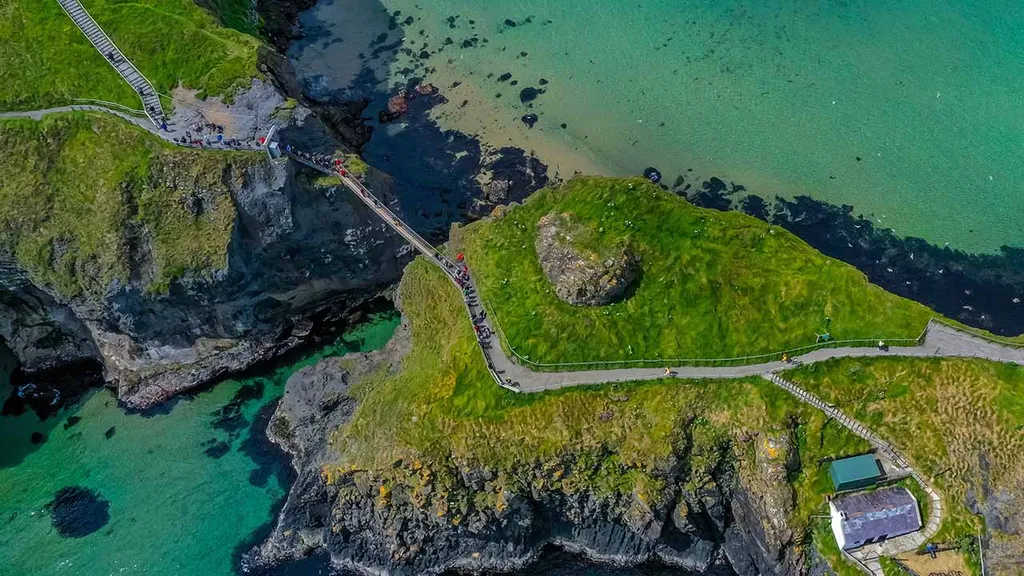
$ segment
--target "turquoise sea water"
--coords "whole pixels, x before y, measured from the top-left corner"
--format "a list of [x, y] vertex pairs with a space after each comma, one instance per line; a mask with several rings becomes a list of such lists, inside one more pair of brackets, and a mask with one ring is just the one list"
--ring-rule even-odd
[[[289, 487], [281, 485], [283, 460], [267, 450], [257, 415], [272, 408], [291, 372], [327, 356], [377, 348], [387, 342], [399, 322], [396, 314], [383, 314], [345, 334], [338, 342], [263, 376], [223, 382], [191, 399], [176, 401], [160, 413], [148, 417], [124, 414], [108, 390], [94, 392], [74, 408], [42, 423], [32, 414], [0, 419], [0, 575], [34, 576], [67, 575], [228, 576], [234, 573], [233, 551], [272, 518], [273, 507]], [[62, 538], [52, 526], [46, 506], [60, 488], [83, 485], [109, 502], [109, 522], [99, 530], [81, 538]], [[39, 447], [29, 445], [31, 432], [43, 432], [49, 439]], [[64, 426], [72, 415], [81, 419], [65, 430]], [[224, 451], [216, 458], [205, 452]]]
[[[634, 3], [617, 0], [352, 0], [320, 3], [303, 20], [321, 28], [292, 55], [301, 74], [327, 88], [345, 88], [359, 67], [355, 52], [371, 53], [363, 44], [381, 31], [380, 18], [366, 12], [401, 12], [385, 44], [404, 36], [409, 51], [388, 63], [389, 85], [423, 73], [452, 101], [438, 114], [443, 125], [486, 135], [496, 146], [510, 143], [539, 150], [546, 161], [557, 163], [557, 148], [586, 156], [609, 173], [638, 173], [650, 164], [659, 168], [670, 185], [680, 173], [696, 186], [712, 175], [747, 186], [749, 192], [763, 196], [806, 194], [836, 204], [850, 204], [885, 228], [971, 251], [993, 251], [1003, 244], [1024, 246], [1024, 28], [1024, 3], [993, 0], [910, 0], [898, 3], [863, 0], [642, 0]], [[519, 101], [518, 91], [527, 86], [546, 89], [529, 107]], [[541, 117], [533, 130], [524, 129], [518, 118], [529, 111]], [[507, 71], [518, 86], [496, 80]], [[475, 46], [462, 45], [476, 34]]]

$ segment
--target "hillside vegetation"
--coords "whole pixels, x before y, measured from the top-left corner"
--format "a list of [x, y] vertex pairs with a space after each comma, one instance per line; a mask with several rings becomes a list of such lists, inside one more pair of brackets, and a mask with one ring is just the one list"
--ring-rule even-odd
[[[436, 267], [420, 257], [408, 267], [398, 292], [414, 345], [397, 373], [381, 373], [356, 385], [352, 392], [360, 403], [350, 422], [331, 435], [337, 461], [324, 469], [331, 482], [350, 476], [358, 483], [380, 482], [381, 494], [413, 494], [418, 506], [453, 514], [453, 521], [472, 508], [502, 506], [503, 493], [520, 493], [541, 487], [571, 494], [584, 490], [609, 499], [632, 497], [655, 509], [674, 488], [666, 483], [667, 471], [686, 466], [686, 491], [712, 481], [712, 469], [728, 461], [742, 470], [754, 460], [752, 439], [794, 434], [801, 464], [789, 477], [795, 502], [789, 523], [824, 555], [840, 575], [856, 575], [858, 569], [841, 558], [828, 525], [826, 497], [833, 492], [827, 469], [829, 459], [865, 452], [868, 444], [762, 379], [699, 381], [669, 380], [583, 387], [539, 394], [513, 394], [497, 387], [488, 375], [457, 291]], [[1024, 369], [985, 361], [887, 358], [834, 361], [800, 368], [790, 378], [861, 420], [901, 449], [943, 492], [946, 517], [937, 541], [965, 545], [977, 572], [976, 549], [969, 548], [979, 522], [967, 507], [970, 498], [989, 499], [1004, 518], [1019, 517], [1023, 471], [1019, 454], [1024, 447], [1024, 404], [1020, 400]], [[458, 470], [494, 470], [489, 490], [469, 497], [459, 492]], [[996, 548], [1019, 551], [1019, 537], [1003, 532], [1007, 525], [987, 528]], [[907, 479], [904, 483], [925, 504], [922, 515], [929, 515], [927, 500], [917, 485]]]
[[925, 476], [930, 476], [943, 495], [946, 517], [937, 541], [954, 542], [964, 538], [969, 542], [982, 522], [967, 505], [974, 499], [990, 520], [986, 527], [993, 544], [986, 552], [986, 561], [1006, 570], [1024, 560], [1024, 539], [1017, 519], [1024, 518], [1024, 400], [1024, 367], [977, 360], [951, 359], [884, 359], [844, 359], [803, 367], [792, 374], [791, 379], [875, 430], [905, 453]]
[[498, 387], [490, 380], [457, 291], [437, 268], [420, 257], [408, 267], [398, 293], [412, 333], [413, 347], [397, 374], [381, 373], [353, 388], [360, 405], [349, 423], [335, 432], [331, 440], [338, 459], [324, 471], [333, 481], [350, 474], [372, 474], [386, 491], [432, 494], [417, 506], [442, 506], [438, 499], [458, 500], [454, 470], [488, 469], [497, 475], [491, 492], [474, 495], [471, 507], [501, 506], [501, 493], [523, 493], [538, 485], [570, 494], [584, 490], [605, 498], [635, 497], [654, 509], [676, 492], [664, 479], [682, 466], [688, 467], [688, 491], [710, 482], [712, 470], [724, 463], [743, 465], [753, 459], [751, 437], [794, 434], [798, 443], [800, 469], [789, 478], [796, 492], [792, 524], [798, 530], [810, 530], [812, 514], [821, 514], [830, 485], [824, 460], [865, 451], [868, 444], [759, 378], [725, 381], [666, 381], [587, 387], [540, 394], [512, 394]]
[[106, 115], [64, 114], [47, 117], [44, 121], [0, 120], [0, 200], [0, 251], [12, 256], [37, 281], [67, 296], [103, 294], [112, 281], [140, 281], [151, 290], [162, 290], [186, 270], [220, 269], [227, 265], [227, 249], [235, 217], [229, 186], [240, 183], [245, 169], [261, 160], [258, 154], [183, 150], [171, 147], [141, 130]]
[[[869, 283], [864, 275], [852, 267], [822, 255], [790, 233], [742, 214], [701, 209], [641, 179], [625, 179], [576, 178], [559, 188], [539, 191], [526, 202], [453, 233], [453, 249], [465, 252], [483, 300], [517, 352], [534, 362], [548, 363], [671, 358], [681, 359], [726, 358], [774, 352], [814, 344], [818, 335], [827, 332], [835, 339], [916, 339], [932, 314], [926, 307], [891, 294]], [[574, 306], [559, 300], [543, 273], [534, 246], [539, 218], [554, 212], [573, 222], [578, 248], [600, 254], [603, 247], [629, 245], [640, 259], [641, 275], [622, 301], [605, 306]]]
[[[240, 87], [248, 85], [251, 78], [259, 75], [256, 66], [260, 40], [236, 30], [221, 27], [214, 16], [197, 6], [193, 0], [82, 0], [82, 4], [122, 51], [154, 85], [159, 92], [166, 94], [179, 85], [198, 90], [204, 95], [229, 97]], [[76, 98], [107, 100], [138, 109], [142, 104], [133, 91], [93, 47], [55, 0], [9, 0], [0, 7], [0, 110], [38, 109], [69, 104]], [[236, 16], [238, 2], [225, 2], [225, 19], [240, 25]]]

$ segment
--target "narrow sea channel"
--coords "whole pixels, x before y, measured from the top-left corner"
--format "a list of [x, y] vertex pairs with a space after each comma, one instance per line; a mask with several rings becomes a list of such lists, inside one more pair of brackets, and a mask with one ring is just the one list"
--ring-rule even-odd
[[[286, 493], [291, 474], [287, 460], [265, 439], [264, 428], [290, 374], [325, 357], [379, 348], [388, 341], [399, 321], [397, 313], [382, 313], [345, 333], [334, 343], [262, 375], [222, 382], [189, 398], [177, 399], [147, 415], [126, 415], [108, 390], [93, 391], [79, 404], [41, 423], [33, 413], [0, 418], [0, 576], [39, 576], [75, 575], [228, 576], [235, 574], [235, 555], [252, 545], [261, 528], [272, 520], [276, 505]], [[92, 492], [98, 503], [71, 511], [79, 518], [71, 530], [90, 533], [65, 537], [56, 530], [47, 507], [59, 490], [77, 486]], [[6, 380], [13, 366], [8, 363], [0, 373], [0, 389], [5, 399], [10, 390]], [[30, 440], [34, 432], [45, 436], [45, 442], [33, 446]], [[317, 568], [302, 574], [318, 574]]]

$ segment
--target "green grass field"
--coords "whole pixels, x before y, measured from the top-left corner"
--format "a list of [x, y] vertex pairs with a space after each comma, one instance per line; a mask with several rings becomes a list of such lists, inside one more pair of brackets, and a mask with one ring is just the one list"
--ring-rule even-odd
[[[221, 26], [213, 15], [200, 8], [191, 0], [83, 0], [83, 5], [124, 53], [154, 85], [159, 92], [166, 94], [179, 85], [198, 90], [203, 94], [228, 97], [258, 74], [256, 63], [260, 41], [255, 37]], [[9, 0], [0, 6], [0, 110], [25, 110], [67, 105], [77, 98], [107, 100], [138, 109], [142, 104], [133, 91], [94, 48], [54, 0]], [[238, 8], [238, 2], [223, 0], [224, 4]]]
[[[533, 362], [548, 363], [675, 358], [726, 358], [774, 352], [815, 344], [816, 336], [827, 331], [836, 339], [918, 338], [932, 313], [926, 307], [889, 293], [869, 283], [862, 273], [839, 261], [825, 257], [788, 232], [742, 214], [701, 209], [641, 179], [576, 178], [559, 188], [539, 191], [524, 204], [507, 210], [502, 216], [474, 223], [453, 233], [453, 250], [464, 250], [483, 299], [515, 350]], [[537, 220], [549, 213], [564, 214], [586, 232], [575, 239], [597, 253], [604, 246], [627, 244], [641, 257], [642, 277], [626, 300], [603, 307], [576, 307], [559, 300], [542, 272], [534, 247]]]
[[[127, 283], [132, 277], [133, 243], [149, 248], [145, 279], [150, 290], [160, 291], [188, 268], [196, 271], [224, 268], [235, 212], [225, 180], [240, 177], [240, 170], [262, 159], [257, 153], [190, 151], [172, 147], [114, 117], [73, 113], [50, 116], [40, 122], [28, 120], [0, 120], [0, 224], [0, 250], [13, 255], [35, 280], [67, 296], [102, 294], [114, 278]], [[203, 209], [196, 214], [187, 207], [198, 202], [192, 195], [195, 189], [204, 190], [198, 197]]]

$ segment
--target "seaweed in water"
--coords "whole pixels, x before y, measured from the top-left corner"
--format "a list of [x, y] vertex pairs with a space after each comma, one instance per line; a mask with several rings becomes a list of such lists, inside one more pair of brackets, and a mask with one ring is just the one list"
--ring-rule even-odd
[[526, 87], [520, 91], [520, 99], [522, 103], [528, 103], [534, 101], [540, 95], [544, 93], [544, 90], [531, 87]]
[[203, 452], [208, 456], [214, 459], [218, 459], [227, 454], [230, 450], [230, 444], [223, 441], [217, 441]]
[[245, 384], [237, 390], [231, 401], [213, 413], [215, 419], [212, 425], [214, 429], [225, 431], [234, 437], [248, 425], [247, 421], [242, 413], [242, 408], [252, 401], [262, 397], [264, 390], [264, 384], [260, 379], [253, 384]]
[[61, 489], [56, 493], [54, 498], [48, 505], [50, 511], [52, 524], [61, 536], [67, 538], [81, 538], [97, 531], [109, 522], [109, 502], [100, 497], [98, 493], [87, 488], [79, 486], [69, 486]]

